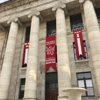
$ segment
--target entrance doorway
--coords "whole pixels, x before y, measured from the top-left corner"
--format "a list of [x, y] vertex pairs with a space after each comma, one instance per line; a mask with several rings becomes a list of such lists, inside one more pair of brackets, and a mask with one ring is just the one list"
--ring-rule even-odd
[[46, 73], [46, 88], [45, 93], [46, 91], [45, 96], [45, 100], [57, 100], [58, 94], [58, 80], [57, 73], [55, 72], [51, 73]]

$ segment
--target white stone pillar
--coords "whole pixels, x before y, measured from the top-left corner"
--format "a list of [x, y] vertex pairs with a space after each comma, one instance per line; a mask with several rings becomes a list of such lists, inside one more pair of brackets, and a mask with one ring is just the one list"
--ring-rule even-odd
[[62, 5], [52, 9], [53, 11], [56, 10], [56, 30], [57, 34], [56, 35], [57, 51], [57, 62], [58, 78], [58, 89], [59, 93], [58, 100], [66, 100], [66, 93], [63, 92], [64, 89], [70, 87], [71, 87], [71, 79], [70, 68], [69, 61], [68, 50], [67, 35], [66, 31], [65, 16], [64, 11], [65, 10], [61, 9], [65, 7], [65, 4], [62, 4]]
[[83, 4], [84, 13], [86, 22], [87, 32], [89, 40], [90, 47], [91, 53], [90, 57], [92, 58], [94, 70], [95, 72], [96, 82], [98, 87], [99, 95], [97, 96], [100, 96], [100, 31], [99, 26], [95, 12], [92, 2], [89, 0], [85, 0]]
[[11, 75], [13, 63], [15, 49], [16, 41], [16, 39], [18, 31], [18, 24], [16, 22], [12, 21], [10, 27], [9, 35], [7, 43], [6, 52], [5, 50], [5, 55], [2, 68], [0, 79], [0, 100], [8, 100], [8, 97], [7, 99], [8, 95], [10, 82]]
[[32, 16], [31, 25], [30, 37], [29, 46], [28, 61], [26, 74], [26, 78], [25, 89], [24, 100], [36, 100], [37, 96], [36, 98], [37, 83], [37, 74], [38, 60], [38, 53], [39, 39], [39, 35], [38, 37], [39, 33], [39, 17], [35, 15], [32, 15], [30, 17]]

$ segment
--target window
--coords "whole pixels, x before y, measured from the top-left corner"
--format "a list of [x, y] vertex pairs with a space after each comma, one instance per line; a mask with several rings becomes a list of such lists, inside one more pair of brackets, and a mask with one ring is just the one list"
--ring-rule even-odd
[[22, 67], [27, 67], [28, 55], [29, 48], [29, 44], [30, 32], [30, 26], [28, 27], [26, 27], [25, 40], [23, 51], [23, 56], [22, 63]]
[[87, 59], [88, 58], [87, 47], [86, 49], [86, 44], [85, 40], [83, 40], [85, 53], [86, 57], [87, 58], [85, 58], [81, 56], [79, 57], [81, 58], [77, 59], [76, 54], [76, 49], [75, 42], [73, 42], [73, 45], [74, 57], [75, 60], [80, 60]]
[[86, 88], [88, 90], [82, 94], [84, 95], [82, 96], [94, 96], [94, 91], [92, 81], [91, 73], [89, 72], [85, 72], [83, 73], [77, 73], [77, 78], [78, 86], [82, 88]]
[[26, 27], [26, 31], [25, 38], [25, 42], [29, 41], [30, 35], [30, 26], [28, 27]]
[[97, 17], [99, 25], [100, 25], [100, 8], [99, 8], [95, 10], [96, 12]]
[[47, 22], [47, 37], [52, 36], [56, 34], [56, 20], [51, 21]]
[[22, 78], [20, 81], [20, 90], [19, 95], [19, 99], [23, 99], [24, 95], [24, 91], [25, 83], [25, 78]]
[[71, 29], [71, 31], [83, 29], [84, 28], [83, 25], [81, 14], [78, 14], [70, 16]]

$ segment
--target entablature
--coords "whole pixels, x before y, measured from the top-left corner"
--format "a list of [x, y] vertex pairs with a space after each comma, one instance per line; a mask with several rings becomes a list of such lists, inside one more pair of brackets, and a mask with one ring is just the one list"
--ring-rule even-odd
[[[0, 24], [2, 24], [4, 26], [9, 26], [5, 23], [9, 20], [10, 17], [14, 16], [18, 17], [21, 21], [22, 22], [26, 22], [31, 20], [28, 18], [29, 12], [30, 14], [32, 10], [40, 11], [43, 18], [44, 19], [46, 19], [48, 17], [55, 17], [54, 12], [53, 14], [52, 8], [60, 2], [62, 1], [56, 0], [37, 0], [39, 1], [35, 0], [13, 0], [8, 2], [7, 2], [3, 4], [0, 4], [1, 5], [0, 8]], [[81, 8], [80, 5], [79, 0], [63, 0], [62, 2], [66, 4], [66, 8], [68, 12], [69, 15], [73, 15], [71, 14], [74, 13], [81, 12]], [[94, 0], [98, 2], [100, 1], [96, 0]]]

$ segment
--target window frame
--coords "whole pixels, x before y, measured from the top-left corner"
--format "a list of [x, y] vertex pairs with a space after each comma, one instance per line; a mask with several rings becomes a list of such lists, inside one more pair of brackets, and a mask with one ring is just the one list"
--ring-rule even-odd
[[[84, 84], [84, 87], [80, 87], [81, 88], [86, 88], [84, 89], [91, 88], [93, 89], [93, 93], [94, 95], [88, 95], [88, 91], [85, 92], [86, 95], [82, 95], [82, 97], [94, 97], [95, 96], [95, 93], [93, 85], [92, 77], [91, 72], [78, 72], [80, 73], [76, 73], [77, 80], [77, 84], [79, 88], [79, 83], [78, 84], [79, 80], [83, 80]], [[86, 77], [78, 79], [78, 74], [83, 74], [83, 75], [87, 73], [89, 73], [91, 77], [89, 78], [84, 78]], [[92, 84], [92, 87], [87, 87], [86, 84], [86, 80], [91, 80]]]
[[[20, 80], [20, 84], [19, 95], [18, 99], [19, 97], [19, 99], [23, 99], [24, 95], [24, 90], [21, 89], [21, 86], [24, 85], [25, 87], [25, 82], [26, 78], [21, 78]], [[21, 95], [22, 91], [23, 93], [23, 97]], [[21, 81], [24, 80], [24, 83]], [[21, 97], [22, 97], [22, 98], [21, 98]]]
[[[77, 59], [76, 56], [76, 51], [75, 47], [76, 49], [75, 42], [73, 42], [73, 46], [74, 58], [75, 61], [80, 60], [84, 60], [85, 58], [83, 58]], [[86, 41], [84, 39], [83, 41], [85, 53], [86, 54], [86, 59], [88, 59], [88, 53], [86, 45]]]

